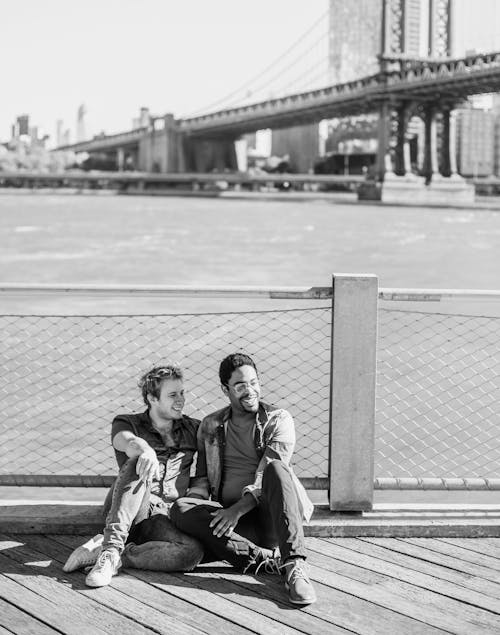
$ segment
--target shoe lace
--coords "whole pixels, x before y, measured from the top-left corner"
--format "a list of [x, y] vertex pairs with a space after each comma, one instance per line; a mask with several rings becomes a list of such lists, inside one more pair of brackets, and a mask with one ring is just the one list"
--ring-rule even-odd
[[107, 550], [103, 550], [99, 555], [94, 566], [94, 569], [101, 569], [106, 566], [107, 560], [113, 567], [115, 564], [115, 560], [114, 555], [111, 551]]
[[250, 561], [244, 569], [242, 573], [247, 573], [247, 571], [256, 565], [254, 575], [257, 575], [260, 570], [263, 569], [265, 573], [272, 574], [280, 574], [281, 561], [279, 555], [279, 551], [275, 549], [272, 556], [263, 557], [262, 553], [257, 553]]
[[279, 575], [281, 572], [281, 566], [279, 557], [267, 557], [261, 561], [258, 565], [255, 571], [256, 576], [262, 568], [265, 573], [273, 575]]
[[307, 569], [305, 563], [294, 561], [288, 562], [280, 566], [280, 569], [286, 569], [287, 567], [291, 567], [289, 573], [288, 582], [294, 584], [297, 580], [301, 579], [305, 580], [309, 583], [309, 578], [307, 573]]

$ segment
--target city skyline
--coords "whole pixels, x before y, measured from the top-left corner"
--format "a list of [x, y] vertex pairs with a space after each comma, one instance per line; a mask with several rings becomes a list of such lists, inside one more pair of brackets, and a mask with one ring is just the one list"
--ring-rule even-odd
[[[252, 7], [227, 0], [171, 2], [127, 0], [90, 0], [83, 6], [60, 0], [48, 0], [42, 4], [31, 0], [6, 1], [0, 10], [5, 34], [0, 45], [6, 58], [15, 60], [6, 70], [0, 120], [0, 141], [8, 140], [12, 123], [21, 114], [29, 114], [31, 123], [37, 126], [55, 142], [57, 121], [62, 120], [75, 139], [78, 109], [83, 102], [87, 109], [85, 124], [88, 137], [104, 130], [108, 133], [129, 129], [141, 106], [149, 107], [153, 114], [172, 112], [178, 117], [203, 108], [232, 91], [276, 59], [316, 21], [328, 11], [329, 0], [317, 0], [313, 3], [296, 0], [253, 1]], [[469, 49], [500, 50], [500, 9], [493, 0], [455, 0], [455, 52], [458, 56]]]

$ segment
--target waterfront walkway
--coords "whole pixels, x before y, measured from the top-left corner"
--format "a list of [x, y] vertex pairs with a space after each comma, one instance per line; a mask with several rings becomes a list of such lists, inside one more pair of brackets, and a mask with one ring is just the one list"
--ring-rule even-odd
[[278, 577], [241, 575], [223, 563], [204, 564], [190, 574], [169, 574], [128, 569], [115, 578], [109, 587], [90, 589], [84, 585], [84, 572], [62, 573], [62, 566], [71, 550], [83, 541], [81, 535], [1, 534], [0, 539], [0, 633], [69, 634], [118, 633], [122, 635], [148, 633], [214, 633], [232, 635], [248, 633], [282, 634], [291, 633], [335, 633], [392, 634], [459, 633], [464, 635], [500, 633], [500, 538], [330, 538], [308, 537], [310, 572], [318, 594], [318, 603], [299, 610], [289, 604], [281, 581]]

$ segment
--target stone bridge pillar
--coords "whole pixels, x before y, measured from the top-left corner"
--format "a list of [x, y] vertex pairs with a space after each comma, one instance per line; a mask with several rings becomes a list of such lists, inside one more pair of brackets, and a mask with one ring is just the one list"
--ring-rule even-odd
[[422, 172], [427, 184], [431, 182], [434, 175], [438, 174], [437, 134], [436, 121], [436, 109], [434, 105], [429, 105], [424, 108], [424, 124], [425, 128], [424, 143], [424, 162]]
[[457, 177], [456, 146], [456, 122], [452, 105], [447, 104], [442, 109], [441, 151], [441, 174], [446, 177]]
[[117, 149], [117, 159], [116, 157], [117, 169], [118, 171], [122, 171], [124, 170], [125, 158], [125, 153], [124, 149], [121, 147]]
[[224, 170], [236, 171], [238, 169], [235, 143], [235, 139], [231, 137], [209, 138], [204, 139], [200, 138], [186, 137], [184, 140], [184, 147], [185, 169], [189, 172], [196, 172], [205, 173], [214, 171], [219, 172], [224, 172]]

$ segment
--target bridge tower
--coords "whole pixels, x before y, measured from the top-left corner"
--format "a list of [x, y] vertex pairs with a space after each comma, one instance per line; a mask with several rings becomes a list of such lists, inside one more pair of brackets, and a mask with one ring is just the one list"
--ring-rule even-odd
[[[450, 138], [450, 113], [452, 104], [438, 104], [438, 96], [435, 103], [411, 101], [399, 98], [390, 98], [381, 105], [379, 113], [379, 138], [376, 171], [379, 180], [383, 181], [387, 172], [401, 176], [410, 173], [408, 142], [408, 128], [411, 118], [417, 116], [423, 120], [425, 128], [424, 157], [423, 173], [428, 182], [437, 171], [440, 163], [444, 174], [449, 175], [452, 171], [450, 163], [454, 162], [449, 152], [449, 142], [443, 146], [444, 137]], [[400, 58], [418, 58], [420, 45], [415, 51], [415, 39], [412, 33], [411, 11], [420, 10], [420, 2], [413, 0], [382, 0], [380, 71], [387, 74], [393, 61]], [[452, 0], [428, 0], [427, 23], [427, 56], [432, 59], [451, 56], [451, 20]], [[442, 121], [439, 140], [437, 134], [438, 120]], [[438, 146], [443, 154], [440, 162], [437, 155]]]
[[[472, 201], [473, 191], [457, 174], [455, 150], [455, 133], [453, 127], [452, 110], [460, 103], [460, 99], [444, 100], [437, 91], [434, 98], [406, 98], [402, 95], [391, 95], [389, 77], [394, 68], [405, 64], [412, 65], [425, 73], [426, 61], [451, 57], [452, 45], [452, 18], [453, 0], [428, 0], [427, 11], [427, 57], [422, 57], [407, 50], [411, 35], [408, 29], [407, 12], [413, 0], [382, 0], [381, 52], [379, 57], [380, 71], [389, 88], [388, 95], [379, 108], [378, 149], [375, 169], [377, 184], [375, 190], [366, 187], [367, 198], [375, 197], [398, 202], [397, 192], [413, 190], [414, 200], [437, 202], [450, 196], [468, 202]], [[419, 176], [413, 173], [410, 163], [409, 132], [410, 121], [417, 116], [423, 123], [423, 158]], [[396, 198], [390, 199], [389, 191]]]

